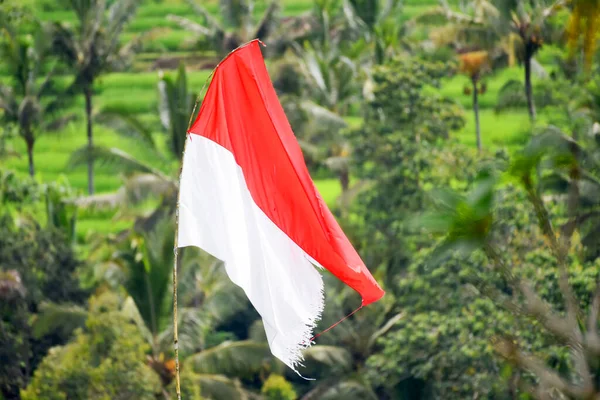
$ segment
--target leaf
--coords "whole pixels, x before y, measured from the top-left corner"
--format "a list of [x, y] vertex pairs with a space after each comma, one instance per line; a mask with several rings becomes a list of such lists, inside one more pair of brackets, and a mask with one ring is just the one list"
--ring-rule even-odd
[[386, 334], [396, 323], [402, 319], [405, 315], [404, 313], [398, 313], [392, 317], [379, 329], [374, 333], [373, 334], [369, 340], [370, 344], [369, 346], [374, 346], [378, 338]]
[[316, 345], [304, 350], [303, 355], [307, 362], [313, 361], [327, 366], [333, 368], [341, 369], [347, 371], [351, 370], [353, 365], [353, 360], [351, 355], [345, 348], [334, 346], [320, 345]]
[[300, 103], [301, 109], [305, 111], [310, 117], [315, 125], [321, 129], [326, 131], [335, 130], [339, 130], [347, 127], [346, 121], [338, 114], [327, 109], [326, 108], [311, 101], [305, 100]]
[[62, 337], [68, 337], [77, 328], [83, 327], [87, 318], [88, 313], [85, 309], [79, 306], [62, 304], [48, 303], [44, 303], [40, 306], [40, 310], [32, 325], [33, 331], [33, 335], [37, 340], [44, 336], [58, 331]]
[[85, 145], [73, 152], [67, 164], [68, 168], [72, 168], [80, 166], [87, 165], [88, 159], [91, 157], [101, 165], [126, 174], [139, 173], [146, 173], [155, 175], [168, 182], [171, 179], [155, 168], [136, 159], [128, 153], [116, 148], [108, 148], [96, 146], [90, 150], [87, 145]]
[[254, 33], [253, 38], [264, 39], [268, 37], [275, 30], [278, 20], [278, 14], [281, 9], [280, 5], [278, 1], [272, 1], [267, 9], [263, 15], [262, 19], [257, 25]]
[[226, 342], [191, 356], [186, 361], [186, 366], [201, 374], [221, 374], [235, 376], [239, 374], [260, 370], [264, 362], [272, 357], [267, 343], [258, 343], [247, 340], [248, 341]]
[[135, 302], [131, 296], [128, 296], [123, 304], [121, 311], [126, 317], [133, 321], [140, 331], [140, 333], [144, 338], [148, 344], [153, 345], [153, 338], [152, 333], [144, 320], [141, 315], [137, 307]]
[[174, 15], [168, 15], [167, 20], [171, 21], [176, 23], [184, 29], [189, 31], [197, 35], [206, 36], [211, 35], [211, 30], [206, 27], [191, 20], [190, 19]]
[[132, 138], [146, 145], [155, 151], [156, 155], [160, 157], [160, 153], [157, 150], [152, 134], [151, 130], [146, 127], [139, 119], [127, 112], [115, 107], [105, 107], [96, 116], [99, 122], [110, 127], [123, 136], [128, 138]]
[[378, 398], [376, 394], [366, 385], [356, 380], [348, 380], [339, 383], [333, 386], [319, 397], [322, 400], [377, 400]]
[[495, 110], [497, 112], [515, 108], [523, 108], [526, 104], [526, 100], [524, 86], [521, 81], [512, 79], [508, 81], [502, 86], [498, 92]]
[[222, 375], [210, 374], [201, 374], [198, 379], [202, 395], [203, 396], [210, 399], [245, 400], [248, 398], [239, 381], [228, 378]]

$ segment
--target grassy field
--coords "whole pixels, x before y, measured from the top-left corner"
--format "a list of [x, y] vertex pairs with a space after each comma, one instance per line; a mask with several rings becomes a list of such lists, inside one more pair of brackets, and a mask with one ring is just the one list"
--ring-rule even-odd
[[[149, 69], [155, 60], [164, 55], [182, 57], [197, 57], [189, 41], [190, 35], [164, 17], [169, 14], [189, 17], [194, 15], [189, 5], [182, 1], [155, 1], [145, 0], [125, 35], [129, 38], [151, 29], [155, 29], [155, 34], [137, 59], [135, 70], [131, 72], [107, 74], [100, 79], [95, 89], [95, 111], [105, 106], [118, 107], [141, 118], [148, 124], [158, 124], [157, 111], [157, 92], [158, 72]], [[35, 161], [40, 181], [49, 181], [66, 174], [72, 186], [84, 192], [87, 185], [86, 168], [69, 169], [67, 164], [70, 154], [86, 143], [83, 113], [83, 99], [79, 98], [76, 108], [81, 116], [59, 133], [41, 136], [35, 145]], [[497, 115], [493, 110], [499, 90], [505, 82], [511, 79], [521, 79], [523, 69], [515, 67], [487, 79], [488, 91], [481, 96], [481, 125], [484, 146], [488, 148], [506, 147], [510, 149], [527, 140], [530, 124], [525, 112], [514, 112]], [[457, 101], [465, 108], [467, 124], [456, 136], [462, 143], [475, 145], [474, 121], [471, 105], [471, 97], [463, 94], [463, 87], [469, 83], [467, 77], [457, 76], [444, 82], [440, 93]], [[117, 147], [147, 161], [152, 161], [147, 151], [135, 141], [122, 138], [108, 128], [95, 124], [95, 143], [110, 147]], [[121, 227], [119, 223], [111, 220], [113, 213], [97, 212], [83, 212], [79, 219], [78, 233], [81, 238], [87, 231], [109, 232]], [[122, 178], [110, 170], [98, 166], [94, 184], [98, 193], [113, 191], [122, 184]], [[38, 14], [44, 20], [73, 21], [73, 13], [58, 8], [53, 0], [39, 0]], [[317, 180], [318, 189], [329, 204], [334, 204], [341, 188], [335, 179]], [[408, 0], [404, 7], [404, 18], [411, 18], [436, 4], [437, 0]], [[313, 0], [284, 0], [283, 10], [286, 15], [294, 15], [310, 10]], [[188, 76], [190, 87], [196, 91], [200, 90], [209, 76], [209, 71], [190, 70]], [[15, 170], [22, 174], [27, 174], [27, 157], [0, 161], [2, 167]], [[218, 3], [214, 0], [202, 1], [210, 10], [216, 12]], [[354, 126], [361, 125], [360, 117], [348, 117], [349, 123]], [[15, 140], [14, 147], [24, 154], [24, 145], [21, 140]], [[260, 13], [266, 6], [266, 1], [258, 1], [255, 12]], [[157, 137], [161, 129], [156, 125]]]

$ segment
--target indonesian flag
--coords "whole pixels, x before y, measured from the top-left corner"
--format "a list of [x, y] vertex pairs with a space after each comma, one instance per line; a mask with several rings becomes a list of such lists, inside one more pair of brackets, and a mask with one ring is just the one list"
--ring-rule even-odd
[[341, 229], [312, 182], [301, 151], [273, 87], [260, 50], [257, 39], [233, 52], [217, 67], [197, 118], [188, 132], [180, 183], [178, 226], [178, 247], [196, 246], [223, 261], [228, 275], [235, 284], [241, 287], [262, 318], [271, 352], [294, 371], [303, 359], [301, 351], [311, 344], [312, 332], [324, 308], [324, 293], [322, 277], [315, 266], [326, 269], [362, 296], [362, 307], [379, 300], [384, 294]]

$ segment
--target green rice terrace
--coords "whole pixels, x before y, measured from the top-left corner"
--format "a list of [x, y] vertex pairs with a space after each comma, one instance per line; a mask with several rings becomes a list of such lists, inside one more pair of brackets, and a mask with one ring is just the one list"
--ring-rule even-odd
[[[189, 90], [198, 94], [208, 80], [211, 68], [202, 69], [204, 65], [214, 65], [218, 59], [214, 52], [197, 50], [195, 35], [168, 19], [166, 15], [175, 15], [199, 21], [200, 17], [185, 1], [148, 1], [144, 0], [120, 39], [126, 42], [139, 35], [146, 34], [141, 52], [136, 55], [132, 67], [124, 72], [112, 72], [102, 75], [94, 85], [95, 97], [94, 109], [106, 107], [115, 108], [139, 118], [150, 126], [158, 125], [157, 110], [158, 106], [157, 89], [159, 71], [166, 73], [177, 68], [180, 62], [185, 62], [188, 69]], [[514, 66], [485, 77], [488, 90], [480, 96], [481, 133], [484, 146], [489, 149], [512, 148], [527, 141], [531, 128], [526, 110], [511, 110], [500, 113], [495, 112], [499, 89], [511, 79], [520, 79], [523, 74], [523, 67]], [[69, 168], [67, 164], [72, 152], [86, 143], [82, 98], [78, 98], [73, 108], [82, 116], [57, 132], [40, 136], [35, 147], [35, 157], [40, 166], [37, 179], [50, 182], [65, 174], [73, 188], [85, 190], [87, 177], [85, 167]], [[452, 135], [463, 143], [475, 146], [474, 119], [471, 109], [471, 96], [463, 94], [464, 88], [470, 84], [468, 76], [458, 75], [443, 81], [439, 93], [459, 103], [465, 110], [466, 125]], [[119, 148], [143, 160], [150, 161], [149, 156], [134, 140], [127, 140], [105, 127], [97, 126], [94, 139], [103, 146]], [[57, 5], [55, 1], [40, 1], [32, 3], [39, 18], [43, 21], [58, 21], [74, 23], [75, 16], [73, 12]], [[105, 232], [123, 227], [123, 223], [106, 220], [106, 213], [83, 212], [78, 221], [78, 232], [82, 234], [90, 229]], [[95, 188], [98, 193], [114, 191], [123, 184], [122, 178], [113, 171], [99, 167], [95, 179]], [[408, 21], [436, 6], [436, 2], [431, 0], [409, 0], [401, 6], [400, 21]], [[336, 178], [315, 179], [319, 191], [329, 204], [334, 204], [341, 191]], [[306, 0], [284, 0], [282, 6], [283, 16], [297, 16], [311, 11], [314, 2]], [[27, 159], [23, 158], [3, 160], [2, 165], [24, 175], [28, 172]], [[553, 47], [542, 50], [537, 58], [543, 63], [552, 59]], [[259, 17], [266, 9], [268, 3], [258, 0], [253, 13]], [[345, 119], [353, 126], [361, 125], [361, 116], [346, 114]], [[218, 15], [218, 4], [214, 1], [208, 1], [205, 6], [209, 12]], [[13, 145], [18, 152], [25, 152], [25, 143], [15, 139]], [[416, 31], [417, 36], [424, 33]]]

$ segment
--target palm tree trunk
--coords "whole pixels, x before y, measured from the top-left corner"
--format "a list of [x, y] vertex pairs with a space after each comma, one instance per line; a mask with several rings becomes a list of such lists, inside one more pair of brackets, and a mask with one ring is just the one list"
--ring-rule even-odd
[[349, 172], [347, 169], [343, 169], [343, 170], [339, 172], [339, 179], [343, 193], [347, 191], [349, 187]]
[[93, 166], [94, 162], [93, 155], [93, 139], [92, 116], [92, 91], [91, 84], [84, 89], [87, 126], [88, 152], [88, 194], [94, 194], [94, 177]]
[[29, 175], [34, 178], [35, 173], [34, 160], [33, 155], [34, 141], [28, 139], [26, 143], [27, 147], [28, 158], [29, 168]]
[[527, 101], [529, 117], [532, 122], [535, 120], [536, 114], [535, 106], [533, 96], [531, 78], [531, 68], [532, 54], [528, 47], [530, 46], [526, 43], [525, 58], [524, 60], [525, 64], [525, 92]]
[[476, 134], [477, 146], [479, 152], [483, 151], [482, 150], [481, 134], [480, 129], [479, 113], [478, 94], [478, 90], [477, 86], [478, 76], [472, 77], [473, 93], [473, 108], [475, 119]]

